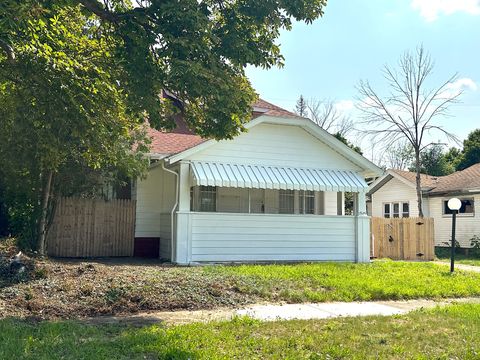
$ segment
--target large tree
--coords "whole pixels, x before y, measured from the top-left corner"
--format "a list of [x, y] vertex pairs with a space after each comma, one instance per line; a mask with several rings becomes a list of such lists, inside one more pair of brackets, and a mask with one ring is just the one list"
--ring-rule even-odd
[[383, 72], [389, 91], [383, 95], [372, 87], [368, 81], [361, 81], [358, 87], [359, 93], [359, 109], [363, 115], [364, 133], [371, 136], [373, 142], [380, 142], [388, 147], [403, 139], [407, 141], [413, 146], [416, 176], [416, 187], [419, 216], [423, 217], [422, 197], [420, 177], [421, 171], [421, 153], [432, 144], [427, 138], [430, 133], [436, 132], [450, 140], [458, 141], [455, 136], [436, 123], [437, 118], [448, 114], [449, 105], [456, 101], [461, 92], [452, 93], [449, 86], [458, 76], [454, 75], [432, 88], [428, 83], [433, 70], [433, 62], [428, 54], [424, 51], [423, 47], [418, 47], [415, 52], [407, 52], [400, 58], [397, 69], [386, 65]]
[[[18, 32], [14, 42], [15, 56], [13, 65], [6, 58], [0, 59], [0, 159], [2, 164], [1, 175], [7, 200], [12, 208], [12, 216], [26, 219], [21, 230], [23, 235], [31, 240], [38, 239], [38, 249], [41, 254], [45, 253], [45, 239], [48, 226], [48, 214], [51, 210], [53, 192], [62, 190], [64, 194], [87, 184], [88, 174], [101, 174], [104, 180], [113, 172], [121, 172], [126, 175], [138, 175], [146, 166], [141, 153], [146, 150], [144, 140], [143, 115], [139, 112], [135, 113], [127, 110], [127, 95], [116, 81], [122, 77], [120, 67], [118, 72], [112, 71], [111, 63], [116, 61], [113, 55], [115, 46], [94, 22], [94, 18], [83, 15], [77, 8], [60, 8], [47, 22], [42, 19], [30, 19], [28, 28]], [[76, 181], [76, 186], [68, 186]]]
[[4, 0], [0, 5], [1, 30], [0, 35], [0, 45], [11, 62], [15, 62], [16, 42], [19, 28], [29, 28], [31, 19], [41, 19], [48, 23], [59, 9], [79, 5], [83, 14], [94, 15], [101, 31], [118, 44], [112, 54], [124, 71], [120, 85], [128, 95], [127, 104], [130, 111], [145, 111], [152, 125], [156, 127], [170, 127], [174, 126], [168, 111], [171, 104], [158, 96], [162, 89], [168, 89], [184, 103], [184, 116], [190, 127], [200, 135], [219, 138], [232, 137], [243, 129], [243, 124], [250, 119], [251, 105], [256, 96], [244, 72], [246, 65], [252, 65], [267, 68], [284, 65], [277, 40], [281, 29], [290, 29], [294, 20], [310, 23], [322, 15], [326, 0], [282, 0], [278, 1], [238, 0], [221, 1], [211, 0], [138, 0], [133, 7], [129, 0], [25, 0], [21, 2], [14, 0]]
[[160, 95], [165, 88], [183, 102], [182, 112], [191, 129], [205, 137], [230, 138], [242, 131], [244, 123], [250, 119], [251, 105], [256, 95], [244, 73], [245, 65], [268, 67], [283, 65], [283, 59], [276, 41], [281, 29], [290, 29], [293, 20], [311, 22], [322, 15], [326, 0], [265, 1], [251, 0], [233, 1], [162, 0], [138, 1], [133, 7], [129, 0], [23, 0], [0, 1], [0, 158], [3, 184], [9, 203], [15, 205], [14, 216], [24, 212], [31, 221], [28, 227], [33, 237], [37, 237], [39, 250], [43, 253], [52, 192], [72, 193], [72, 189], [94, 184], [100, 174], [102, 179], [120, 172], [136, 176], [146, 167], [141, 154], [146, 150], [143, 131], [146, 124], [165, 129], [173, 127], [172, 113], [177, 111], [169, 99]]

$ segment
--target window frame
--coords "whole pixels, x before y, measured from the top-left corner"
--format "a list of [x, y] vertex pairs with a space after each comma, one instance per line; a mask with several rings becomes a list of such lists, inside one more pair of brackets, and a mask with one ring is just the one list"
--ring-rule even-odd
[[[299, 204], [299, 214], [304, 215], [315, 215], [316, 213], [316, 200], [315, 191], [311, 190], [299, 190], [298, 192]], [[312, 207], [311, 208], [311, 212], [306, 212], [307, 208], [306, 210], [307, 199], [310, 199]]]
[[[472, 212], [466, 213], [464, 212], [462, 213], [459, 211], [456, 216], [465, 217], [475, 217], [475, 200], [473, 196], [471, 197], [459, 197], [459, 199], [462, 203], [462, 207], [463, 205], [463, 201], [470, 201], [472, 204]], [[445, 217], [452, 217], [452, 213], [447, 213], [446, 210], [448, 207], [447, 203], [450, 198], [442, 198], [442, 216]]]
[[[218, 190], [216, 186], [204, 186], [202, 185], [197, 187], [196, 201], [194, 201], [195, 207], [195, 211], [202, 212], [217, 212]], [[204, 194], [213, 194], [213, 200], [214, 198], [213, 205], [213, 211], [212, 209], [208, 209], [202, 208], [202, 195]]]
[[[409, 218], [410, 216], [410, 206], [409, 201], [393, 201], [389, 202], [383, 202], [382, 205], [382, 217], [391, 219], [394, 218]], [[404, 204], [408, 204], [408, 216], [404, 216], [404, 213], [403, 208]], [[389, 209], [388, 216], [384, 216], [388, 213], [385, 212], [385, 206], [388, 205]], [[395, 212], [394, 207], [395, 209], [395, 205], [398, 205], [398, 212]], [[399, 216], [394, 216], [397, 215]]]
[[[281, 214], [288, 214], [290, 215], [295, 214], [295, 191], [293, 190], [283, 189], [279, 189], [278, 194], [279, 198], [278, 199], [278, 213]], [[284, 209], [287, 209], [286, 207], [282, 207], [282, 198], [286, 199], [287, 197], [292, 200], [291, 201], [291, 212], [288, 212], [284, 211]], [[289, 206], [288, 209], [290, 211], [290, 207]]]

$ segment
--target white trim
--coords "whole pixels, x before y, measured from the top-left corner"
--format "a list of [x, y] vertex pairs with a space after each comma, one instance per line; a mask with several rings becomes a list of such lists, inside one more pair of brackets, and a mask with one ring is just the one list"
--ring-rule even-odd
[[[261, 123], [269, 123], [283, 125], [299, 126], [324, 143], [351, 162], [356, 165], [364, 169], [364, 176], [373, 176], [382, 174], [383, 170], [373, 163], [340, 141], [309, 119], [299, 118], [285, 118], [266, 115], [262, 115], [244, 124], [247, 130]], [[170, 156], [166, 160], [171, 164], [181, 160], [202, 150], [204, 150], [218, 143], [218, 141], [212, 139], [177, 154]]]

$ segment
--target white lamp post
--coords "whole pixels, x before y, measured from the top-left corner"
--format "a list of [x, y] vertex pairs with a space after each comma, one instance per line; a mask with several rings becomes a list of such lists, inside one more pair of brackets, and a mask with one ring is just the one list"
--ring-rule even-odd
[[460, 200], [457, 198], [452, 198], [448, 201], [447, 205], [448, 207], [452, 212], [452, 229], [451, 250], [451, 261], [450, 272], [453, 273], [454, 271], [454, 267], [455, 245], [455, 241], [456, 219], [456, 215], [460, 209], [462, 204]]

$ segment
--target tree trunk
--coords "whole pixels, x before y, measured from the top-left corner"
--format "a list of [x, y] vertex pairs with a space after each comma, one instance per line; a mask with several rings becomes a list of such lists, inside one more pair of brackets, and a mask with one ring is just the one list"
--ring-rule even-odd
[[417, 149], [415, 152], [416, 179], [416, 191], [417, 195], [418, 211], [419, 217], [422, 218], [424, 217], [423, 210], [423, 203], [421, 187], [420, 166], [420, 153]]
[[41, 206], [41, 210], [39, 222], [38, 235], [38, 253], [42, 256], [46, 255], [46, 245], [47, 223], [48, 207], [49, 203], [53, 173], [53, 171], [49, 171], [47, 177], [46, 181], [44, 185], [42, 193]]

